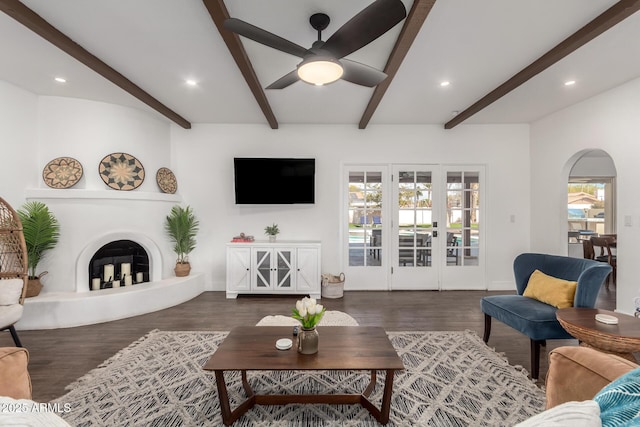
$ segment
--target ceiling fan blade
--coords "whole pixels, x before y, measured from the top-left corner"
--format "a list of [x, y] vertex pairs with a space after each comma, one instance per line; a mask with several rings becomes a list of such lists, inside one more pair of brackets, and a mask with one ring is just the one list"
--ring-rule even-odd
[[323, 48], [329, 51], [339, 59], [365, 46], [385, 33], [406, 17], [406, 10], [401, 0], [377, 0], [356, 15], [335, 32], [325, 43]]
[[228, 30], [262, 44], [295, 56], [302, 57], [307, 53], [307, 49], [281, 37], [262, 29], [246, 22], [235, 18], [229, 18], [224, 21], [224, 27]]
[[341, 59], [340, 62], [343, 67], [343, 74], [341, 79], [363, 86], [372, 87], [378, 85], [388, 76], [383, 72], [367, 65], [357, 62], [345, 59]]
[[265, 88], [267, 89], [282, 89], [287, 87], [299, 80], [298, 74], [296, 69], [277, 80], [270, 85]]

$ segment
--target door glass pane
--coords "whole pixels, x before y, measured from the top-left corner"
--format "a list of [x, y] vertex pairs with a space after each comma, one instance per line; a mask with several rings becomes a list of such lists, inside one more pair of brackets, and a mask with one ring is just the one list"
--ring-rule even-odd
[[375, 171], [371, 172], [365, 171], [351, 171], [349, 175], [349, 207], [349, 266], [381, 266], [382, 226], [383, 222], [382, 207], [382, 173]]
[[400, 171], [398, 176], [398, 267], [424, 267], [431, 266], [431, 252], [426, 248], [431, 246], [432, 219], [432, 179], [431, 172]]
[[480, 195], [479, 172], [475, 171], [447, 172], [447, 242], [446, 246], [447, 266], [462, 266], [479, 265], [479, 254], [480, 222], [479, 217]]

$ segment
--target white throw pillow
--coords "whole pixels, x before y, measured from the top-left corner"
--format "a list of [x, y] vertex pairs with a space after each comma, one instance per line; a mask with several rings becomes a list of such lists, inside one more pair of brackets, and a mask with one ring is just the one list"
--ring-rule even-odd
[[0, 305], [11, 305], [19, 303], [24, 283], [23, 279], [7, 279], [5, 280], [0, 280]]
[[516, 425], [515, 427], [535, 427], [539, 426], [550, 427], [572, 427], [576, 426], [585, 427], [601, 427], [600, 410], [599, 404], [592, 400], [588, 400], [581, 402], [568, 402], [551, 408]]

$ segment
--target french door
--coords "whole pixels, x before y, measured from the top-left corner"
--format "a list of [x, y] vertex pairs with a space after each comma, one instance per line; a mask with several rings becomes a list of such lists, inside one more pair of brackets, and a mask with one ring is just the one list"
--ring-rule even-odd
[[449, 289], [485, 289], [484, 276], [484, 237], [480, 221], [482, 209], [483, 166], [403, 165], [382, 166], [346, 166], [342, 184], [347, 188], [345, 200], [346, 212], [343, 222], [343, 242], [346, 249], [343, 266], [348, 278], [347, 289], [407, 289], [426, 290]]

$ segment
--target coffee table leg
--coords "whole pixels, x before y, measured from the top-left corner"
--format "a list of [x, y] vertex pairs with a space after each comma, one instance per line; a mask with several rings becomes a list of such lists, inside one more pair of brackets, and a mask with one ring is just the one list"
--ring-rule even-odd
[[235, 410], [231, 411], [228, 394], [224, 377], [224, 371], [216, 370], [215, 375], [222, 417], [224, 425], [229, 426], [255, 405], [255, 396], [253, 391], [247, 381], [246, 376], [246, 371], [241, 371], [242, 380], [243, 386], [247, 395], [247, 399], [238, 406]]
[[389, 420], [390, 416], [390, 406], [393, 386], [394, 376], [394, 370], [387, 370], [386, 373], [385, 383], [384, 390], [381, 407], [381, 414], [379, 422], [383, 424], [387, 424]]
[[222, 418], [225, 425], [229, 425], [233, 422], [230, 421], [231, 413], [228, 394], [224, 377], [224, 371], [215, 370], [215, 374], [216, 382], [218, 393], [221, 411]]
[[376, 370], [372, 370], [370, 378], [371, 378], [370, 382], [363, 393], [362, 394], [363, 396], [368, 397], [371, 393], [375, 387], [376, 383]]
[[[382, 424], [387, 424], [390, 417], [390, 408], [393, 385], [394, 374], [395, 370], [386, 370], [384, 390], [380, 409], [374, 406], [368, 399], [368, 394], [364, 393], [370, 393], [369, 386], [361, 396], [361, 405], [365, 408], [373, 415], [376, 420]], [[375, 375], [372, 370], [372, 381], [375, 385]]]

